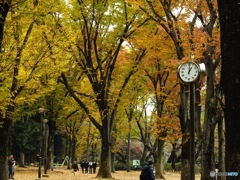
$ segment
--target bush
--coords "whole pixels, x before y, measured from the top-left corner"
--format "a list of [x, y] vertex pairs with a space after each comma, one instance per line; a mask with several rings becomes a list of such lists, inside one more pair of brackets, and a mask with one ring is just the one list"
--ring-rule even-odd
[[[164, 166], [164, 170], [167, 171], [172, 171], [172, 167], [171, 163], [165, 163]], [[175, 163], [176, 171], [179, 172], [181, 171], [181, 162], [177, 163]], [[196, 163], [195, 165], [195, 173], [200, 173], [201, 171], [200, 165], [199, 167]]]

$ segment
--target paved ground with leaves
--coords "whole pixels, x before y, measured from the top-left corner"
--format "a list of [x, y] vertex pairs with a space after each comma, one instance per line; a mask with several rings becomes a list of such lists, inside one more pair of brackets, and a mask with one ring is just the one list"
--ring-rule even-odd
[[[79, 172], [74, 176], [73, 172], [63, 167], [63, 168], [54, 169], [53, 171], [48, 171], [49, 177], [47, 178], [41, 178], [44, 180], [89, 180], [93, 179], [98, 180], [95, 178], [97, 174], [83, 174]], [[15, 179], [13, 180], [33, 180], [38, 179], [38, 171], [37, 167], [29, 167], [23, 168], [17, 167], [16, 170], [15, 175]], [[139, 180], [139, 177], [140, 171], [133, 171], [129, 172], [123, 171], [117, 171], [116, 173], [112, 173], [113, 178], [116, 180]], [[180, 180], [180, 174], [178, 173], [174, 173], [166, 172], [165, 175], [166, 180]], [[200, 176], [198, 175], [197, 174], [196, 179], [196, 180], [200, 180]]]

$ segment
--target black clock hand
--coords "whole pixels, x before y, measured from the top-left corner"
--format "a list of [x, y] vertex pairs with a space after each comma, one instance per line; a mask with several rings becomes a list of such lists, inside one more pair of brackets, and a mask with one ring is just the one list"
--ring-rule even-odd
[[192, 68], [193, 67], [190, 67], [188, 73], [189, 75], [190, 73], [190, 72]]

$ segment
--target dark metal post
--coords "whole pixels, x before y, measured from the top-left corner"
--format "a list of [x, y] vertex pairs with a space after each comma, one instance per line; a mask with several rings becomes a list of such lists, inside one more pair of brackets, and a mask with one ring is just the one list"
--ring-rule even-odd
[[195, 83], [193, 82], [194, 83], [190, 83], [190, 178], [191, 180], [195, 180], [195, 126], [194, 128], [195, 120]]
[[48, 127], [47, 122], [48, 121], [44, 122], [44, 140], [45, 144], [44, 151], [44, 174], [47, 174], [47, 155], [48, 141], [48, 135], [47, 137], [48, 133]]
[[42, 135], [42, 130], [43, 116], [43, 112], [40, 111], [40, 110], [39, 108], [40, 115], [41, 116], [40, 121], [40, 145], [39, 156], [39, 160], [38, 175], [39, 180], [41, 177], [41, 164], [42, 158], [41, 160], [42, 150], [42, 138], [43, 140]]

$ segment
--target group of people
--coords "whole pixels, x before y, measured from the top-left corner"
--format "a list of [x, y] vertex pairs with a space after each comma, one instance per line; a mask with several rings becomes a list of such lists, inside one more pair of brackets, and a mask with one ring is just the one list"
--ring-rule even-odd
[[82, 171], [82, 173], [96, 173], [96, 171], [97, 163], [94, 161], [89, 161], [89, 162], [86, 160], [82, 160], [81, 159], [80, 164]]
[[14, 179], [15, 167], [15, 162], [14, 157], [15, 156], [11, 155], [10, 156], [8, 159], [9, 173], [9, 179]]
[[[82, 171], [82, 173], [96, 173], [97, 163], [94, 161], [89, 161], [89, 162], [86, 160], [82, 160], [81, 159], [80, 164]], [[74, 176], [76, 172], [79, 171], [79, 167], [78, 166], [77, 161], [74, 161], [72, 168], [73, 168]]]

